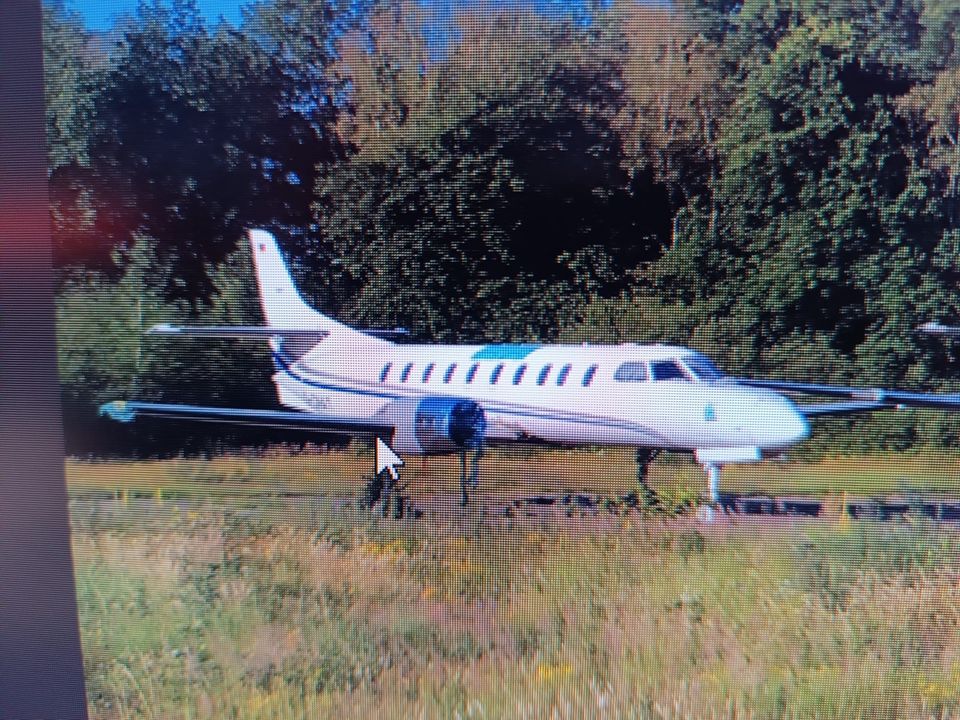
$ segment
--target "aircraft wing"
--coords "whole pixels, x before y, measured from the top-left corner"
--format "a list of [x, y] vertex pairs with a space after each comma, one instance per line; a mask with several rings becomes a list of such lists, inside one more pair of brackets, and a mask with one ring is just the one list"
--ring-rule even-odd
[[[851, 400], [849, 412], [857, 412], [892, 408], [900, 406], [960, 411], [960, 394], [946, 394], [924, 393], [876, 388], [850, 387], [787, 381], [740, 378], [736, 380], [739, 384], [769, 389], [781, 392], [846, 398]], [[830, 414], [826, 408], [831, 404], [824, 404], [824, 411], [816, 412], [817, 405], [805, 406], [811, 409], [810, 414]], [[841, 408], [844, 404], [837, 404], [836, 408]], [[857, 403], [862, 407], [853, 409]], [[837, 409], [834, 414], [843, 412]]]
[[873, 411], [895, 407], [890, 404], [865, 401], [850, 401], [846, 402], [801, 404], [796, 405], [797, 410], [806, 417], [820, 417], [830, 415], [847, 415]]
[[376, 435], [391, 436], [395, 426], [378, 421], [322, 415], [293, 411], [262, 410], [121, 401], [112, 401], [101, 406], [98, 413], [116, 421], [128, 423], [140, 417], [193, 421], [298, 430], [309, 430], [350, 435]]
[[960, 327], [956, 326], [949, 326], [934, 322], [928, 322], [918, 327], [917, 330], [928, 334], [950, 337], [960, 337]]

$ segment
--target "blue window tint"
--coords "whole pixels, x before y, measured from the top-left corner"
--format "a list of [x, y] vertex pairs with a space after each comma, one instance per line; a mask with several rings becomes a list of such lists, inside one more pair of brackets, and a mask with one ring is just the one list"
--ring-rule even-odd
[[471, 383], [475, 376], [479, 367], [479, 363], [474, 363], [469, 369], [465, 378], [466, 383]]
[[490, 379], [490, 383], [494, 384], [497, 382], [504, 367], [504, 363], [499, 363], [494, 369], [491, 374]]
[[486, 346], [474, 353], [471, 359], [478, 360], [520, 360], [541, 347], [540, 345], [532, 344], [501, 344]]
[[537, 378], [537, 385], [541, 386], [544, 385], [550, 373], [552, 366], [551, 364], [546, 364], [541, 370]]
[[519, 385], [523, 377], [527, 367], [525, 364], [519, 366], [515, 373], [512, 381], [514, 385]]
[[594, 364], [589, 367], [586, 371], [581, 384], [585, 387], [589, 386], [593, 380], [599, 365]]
[[673, 361], [660, 361], [651, 363], [651, 372], [653, 379], [658, 381], [667, 380], [676, 380], [689, 381], [689, 379], [680, 367]]
[[389, 374], [390, 370], [392, 366], [392, 363], [388, 362], [383, 368], [381, 372], [379, 380], [381, 383], [385, 382]]
[[685, 364], [699, 380], [707, 382], [713, 382], [723, 378], [723, 374], [708, 358], [697, 355], [684, 357], [683, 359]]
[[571, 364], [565, 364], [561, 369], [557, 377], [556, 384], [560, 386], [564, 385], [572, 368]]
[[456, 369], [457, 365], [456, 363], [452, 363], [447, 369], [444, 375], [443, 380], [444, 383], [449, 383], [451, 380]]
[[614, 379], [621, 382], [642, 382], [648, 379], [647, 367], [645, 362], [630, 361], [622, 363], [616, 370], [614, 374]]
[[405, 383], [408, 379], [410, 374], [413, 367], [413, 363], [407, 363], [403, 370], [401, 374], [400, 381]]
[[422, 382], [426, 383], [429, 379], [432, 373], [436, 363], [430, 363], [425, 369], [422, 375]]

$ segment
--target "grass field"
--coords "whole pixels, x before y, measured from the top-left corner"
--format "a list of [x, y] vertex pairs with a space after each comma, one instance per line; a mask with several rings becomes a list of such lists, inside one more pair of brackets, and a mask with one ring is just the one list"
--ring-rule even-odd
[[[943, 718], [960, 716], [960, 532], [917, 520], [883, 524], [843, 521], [789, 523], [727, 519], [708, 526], [687, 515], [594, 512], [572, 517], [511, 517], [453, 505], [456, 464], [440, 460], [407, 468], [412, 494], [430, 510], [418, 520], [386, 520], [356, 508], [357, 478], [370, 464], [367, 455], [349, 450], [318, 456], [307, 454], [133, 463], [68, 463], [79, 603], [91, 715], [100, 718]], [[957, 461], [918, 455], [742, 469], [724, 476], [725, 487], [820, 493], [846, 488], [867, 493], [921, 489], [950, 492]], [[483, 496], [565, 489], [618, 494], [631, 489], [632, 464], [627, 452], [498, 454], [485, 460]], [[697, 467], [667, 460], [654, 466], [653, 485], [677, 493], [702, 483]], [[451, 502], [428, 501], [447, 492]]]
[[[352, 446], [346, 450], [292, 453], [279, 450], [267, 455], [250, 453], [212, 459], [182, 459], [128, 462], [67, 462], [69, 488], [74, 495], [94, 492], [151, 496], [159, 490], [168, 496], [201, 498], [284, 493], [316, 493], [352, 496], [358, 492], [361, 477], [372, 472], [372, 453], [369, 448]], [[832, 458], [810, 463], [775, 461], [724, 468], [721, 483], [724, 491], [822, 495], [836, 494], [883, 495], [905, 492], [931, 492], [960, 496], [960, 454], [928, 451], [909, 454]], [[620, 495], [635, 489], [633, 452], [623, 449], [569, 450], [501, 449], [487, 453], [481, 463], [482, 486], [478, 497], [580, 491], [592, 494]], [[457, 493], [458, 459], [454, 457], [411, 458], [402, 475], [414, 498]], [[666, 455], [651, 466], [650, 483], [655, 489], [669, 493], [699, 493], [705, 490], [704, 472], [686, 456]]]

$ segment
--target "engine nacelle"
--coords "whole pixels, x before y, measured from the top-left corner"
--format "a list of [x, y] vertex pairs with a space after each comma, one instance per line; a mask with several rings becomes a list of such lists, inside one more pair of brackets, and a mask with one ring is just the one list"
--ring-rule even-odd
[[401, 453], [429, 455], [451, 454], [466, 449], [476, 449], [482, 444], [486, 431], [486, 419], [482, 406], [470, 399], [443, 397], [428, 397], [421, 399], [402, 399], [389, 404], [377, 414], [377, 419], [385, 420], [394, 426], [395, 431], [392, 442], [394, 449]]

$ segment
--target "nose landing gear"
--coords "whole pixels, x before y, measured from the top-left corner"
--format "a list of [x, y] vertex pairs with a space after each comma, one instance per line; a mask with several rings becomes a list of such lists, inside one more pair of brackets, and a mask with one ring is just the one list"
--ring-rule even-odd
[[708, 487], [708, 498], [709, 504], [703, 509], [703, 519], [707, 522], [712, 522], [715, 518], [716, 509], [719, 505], [719, 484], [721, 465], [717, 463], [704, 463], [703, 468], [707, 475]]
[[[653, 461], [660, 455], [661, 451], [657, 449], [640, 448], [636, 450], [635, 459], [637, 467], [637, 481], [640, 507], [649, 509], [657, 506], [660, 502], [658, 495], [648, 483], [649, 468]], [[712, 522], [716, 516], [716, 510], [719, 506], [720, 500], [719, 486], [722, 463], [712, 459], [708, 460], [697, 456], [706, 475], [707, 481], [707, 506], [702, 509], [701, 518], [707, 522]]]

